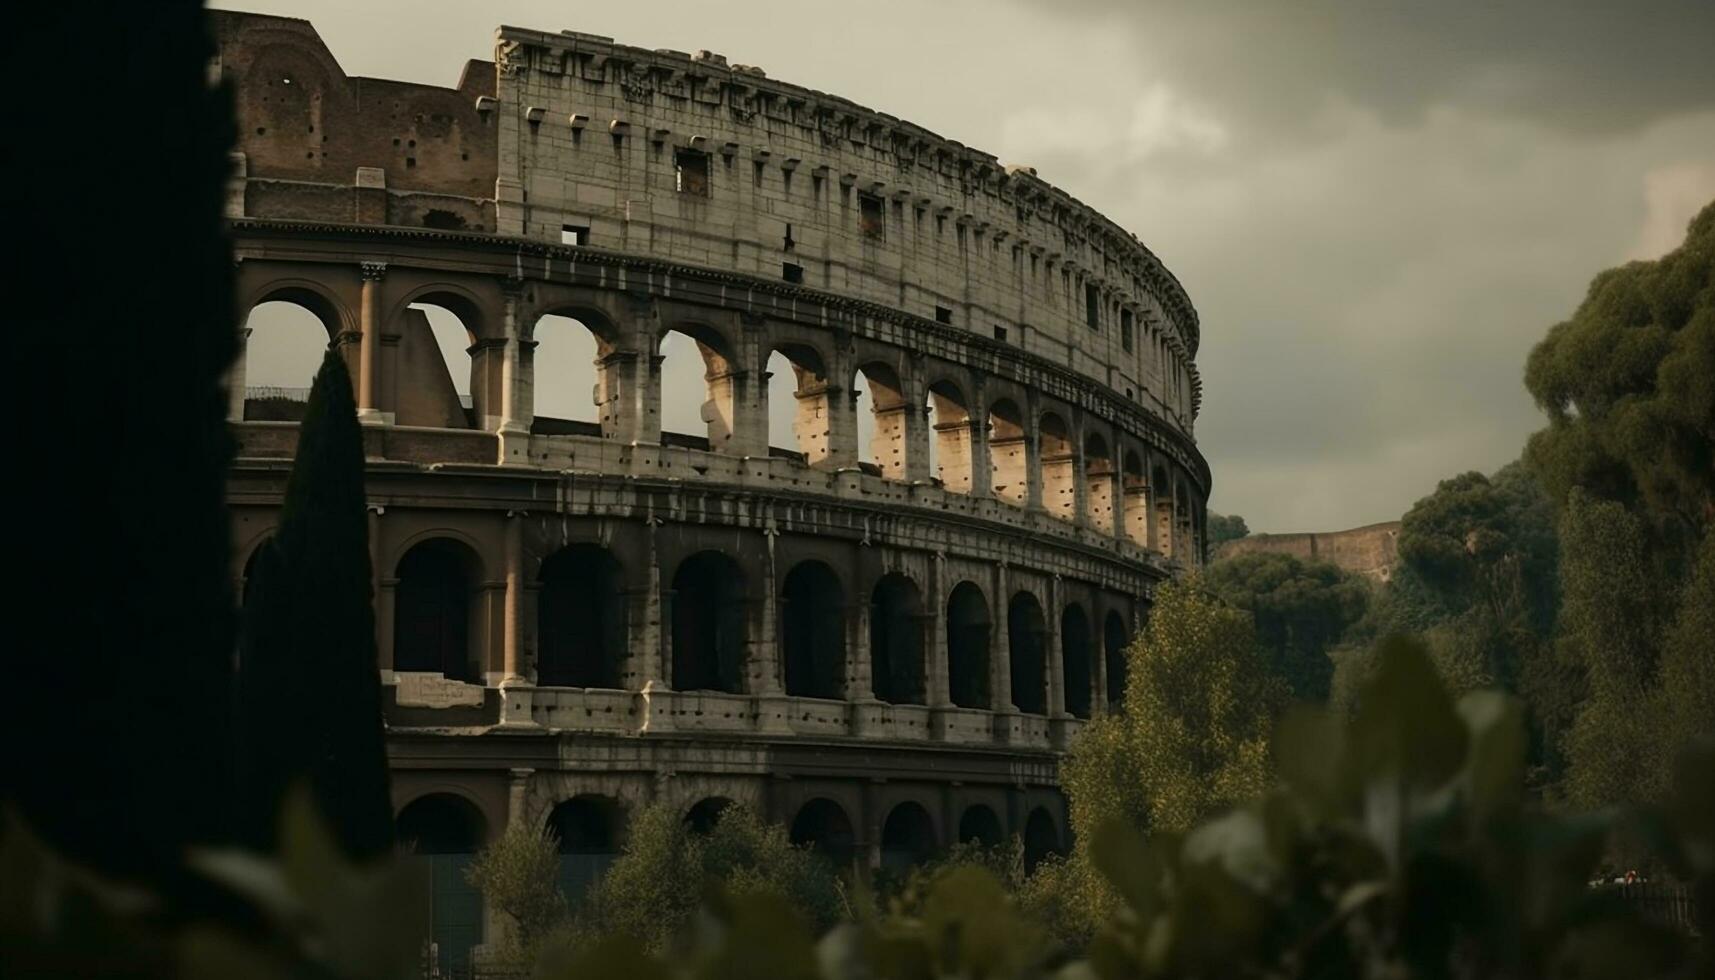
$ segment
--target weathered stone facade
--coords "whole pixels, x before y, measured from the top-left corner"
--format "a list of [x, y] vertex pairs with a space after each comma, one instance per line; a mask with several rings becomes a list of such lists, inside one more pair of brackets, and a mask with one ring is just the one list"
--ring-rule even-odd
[[[597, 37], [500, 29], [494, 63], [471, 62], [456, 90], [347, 77], [305, 21], [219, 13], [219, 70], [235, 86], [241, 135], [228, 197], [242, 309], [282, 299], [310, 309], [347, 357], [366, 428], [379, 639], [398, 806], [456, 798], [478, 819], [478, 838], [511, 820], [548, 820], [565, 805], [598, 800], [611, 813], [653, 799], [687, 809], [716, 798], [750, 801], [803, 837], [868, 863], [964, 837], [1021, 832], [1035, 851], [1063, 848], [1067, 833], [1055, 767], [1068, 738], [1119, 693], [1119, 651], [1146, 614], [1151, 586], [1201, 557], [1209, 471], [1191, 436], [1199, 398], [1196, 313], [1178, 283], [1134, 237], [1037, 177], [894, 118], [703, 55], [645, 51]], [[293, 421], [263, 421], [234, 378], [236, 575], [273, 528], [297, 433]], [[549, 313], [576, 318], [597, 338], [596, 424], [538, 418], [533, 411], [534, 328]], [[672, 331], [694, 338], [706, 364], [705, 433], [661, 432], [660, 342]], [[453, 311], [471, 336], [471, 406], [458, 403], [416, 302]], [[766, 362], [778, 351], [795, 367], [797, 452], [768, 446]], [[874, 413], [873, 464], [859, 464], [858, 412]], [[867, 407], [852, 394], [859, 373], [872, 393]]]

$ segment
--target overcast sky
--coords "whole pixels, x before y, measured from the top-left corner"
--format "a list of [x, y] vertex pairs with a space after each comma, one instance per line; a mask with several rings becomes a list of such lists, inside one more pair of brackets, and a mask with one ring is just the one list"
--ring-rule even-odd
[[1184, 283], [1201, 314], [1204, 405], [1195, 434], [1214, 471], [1213, 510], [1244, 515], [1253, 531], [1332, 530], [1396, 518], [1441, 478], [1469, 469], [1490, 471], [1517, 457], [1525, 437], [1543, 422], [1519, 381], [1528, 348], [1578, 304], [1593, 273], [1629, 259], [1655, 257], [1678, 243], [1691, 216], [1715, 196], [1715, 1], [1506, 3], [1294, 2], [1125, 3], [1118, 0], [745, 0], [608, 3], [279, 0], [215, 4], [310, 18], [348, 73], [453, 85], [466, 58], [490, 58], [496, 25], [602, 33], [634, 46], [713, 50], [784, 80], [845, 96], [1024, 165], [1138, 233]]

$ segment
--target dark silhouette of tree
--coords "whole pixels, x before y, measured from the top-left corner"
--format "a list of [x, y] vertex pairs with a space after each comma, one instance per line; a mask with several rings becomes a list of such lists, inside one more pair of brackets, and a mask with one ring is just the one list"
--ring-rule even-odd
[[[82, 70], [71, 70], [52, 42], [13, 45], [6, 62], [16, 90], [54, 76], [55, 96], [19, 100], [12, 119], [21, 144], [8, 154], [8, 178], [16, 189], [7, 220], [19, 245], [8, 262], [13, 401], [32, 417], [14, 428], [7, 452], [30, 471], [12, 482], [12, 553], [23, 560], [11, 600], [35, 630], [17, 632], [8, 644], [0, 794], [60, 853], [100, 872], [150, 883], [181, 899], [192, 887], [179, 862], [186, 846], [229, 839], [231, 670], [234, 619], [225, 477], [231, 450], [221, 381], [236, 351], [231, 284], [233, 260], [220, 223], [232, 128], [229, 95], [209, 81], [210, 44], [199, 3], [173, 0], [151, 4], [33, 5], [13, 14], [10, 27], [18, 37], [76, 39]], [[71, 152], [89, 139], [88, 117], [67, 107], [110, 105], [121, 92], [125, 102], [157, 111], [104, 113], [103, 142], [148, 152]]]
[[392, 828], [375, 642], [361, 434], [348, 372], [338, 354], [330, 348], [314, 381], [284, 501], [279, 529], [258, 557], [246, 597], [239, 667], [241, 744], [240, 777], [246, 838], [265, 850], [272, 849], [283, 796], [298, 782], [310, 785], [318, 807], [351, 857], [379, 856], [392, 845]]
[[1223, 515], [1211, 512], [1207, 516], [1208, 545], [1212, 553], [1219, 545], [1228, 541], [1240, 539], [1248, 536], [1250, 531], [1243, 517], [1236, 515]]
[[1205, 585], [1223, 600], [1253, 615], [1257, 646], [1272, 674], [1284, 683], [1292, 699], [1319, 702], [1327, 700], [1334, 665], [1328, 655], [1349, 628], [1365, 614], [1371, 590], [1365, 581], [1325, 562], [1307, 562], [1286, 554], [1259, 553], [1235, 556], [1210, 565], [1204, 577]]

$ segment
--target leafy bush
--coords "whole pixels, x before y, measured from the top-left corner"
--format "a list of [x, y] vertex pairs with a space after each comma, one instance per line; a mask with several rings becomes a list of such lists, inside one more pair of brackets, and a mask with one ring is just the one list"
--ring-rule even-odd
[[568, 912], [566, 900], [559, 889], [559, 863], [558, 842], [546, 831], [517, 820], [479, 853], [465, 871], [467, 880], [481, 892], [487, 905], [506, 914], [515, 928], [501, 956], [507, 960], [526, 961], [545, 937], [565, 924]]

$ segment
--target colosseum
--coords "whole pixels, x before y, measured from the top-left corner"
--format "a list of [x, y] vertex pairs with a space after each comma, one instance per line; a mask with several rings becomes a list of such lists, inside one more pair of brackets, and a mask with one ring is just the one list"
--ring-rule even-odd
[[[1031, 859], [1068, 844], [1056, 760], [1081, 725], [1121, 696], [1124, 645], [1145, 618], [1153, 585], [1201, 559], [1210, 470], [1196, 447], [1198, 317], [1183, 288], [1138, 238], [1035, 174], [906, 122], [712, 54], [641, 49], [589, 34], [499, 28], [492, 62], [469, 61], [455, 88], [348, 76], [307, 21], [224, 12], [213, 16], [218, 71], [235, 93], [239, 134], [226, 200], [243, 318], [262, 305], [290, 304], [314, 318], [353, 373], [364, 430], [379, 651], [400, 835], [454, 871], [437, 877], [435, 931], [444, 952], [482, 942], [484, 914], [455, 869], [479, 843], [513, 820], [556, 829], [573, 892], [613, 858], [634, 808], [655, 800], [705, 822], [728, 800], [745, 802], [848, 867], [897, 868], [955, 840], [1021, 837]], [[294, 450], [301, 395], [247, 383], [242, 360], [233, 375], [235, 577], [273, 529]], [[576, 336], [593, 352], [586, 399], [541, 370], [549, 345]], [[462, 349], [444, 358], [430, 318], [457, 324]], [[662, 369], [669, 350], [698, 361], [687, 385]], [[690, 404], [695, 431], [663, 431], [674, 404]], [[552, 399], [589, 408], [584, 419], [537, 414]]]

